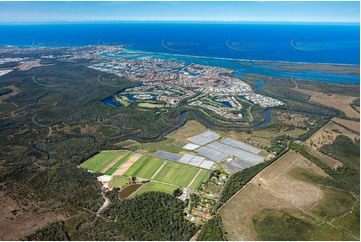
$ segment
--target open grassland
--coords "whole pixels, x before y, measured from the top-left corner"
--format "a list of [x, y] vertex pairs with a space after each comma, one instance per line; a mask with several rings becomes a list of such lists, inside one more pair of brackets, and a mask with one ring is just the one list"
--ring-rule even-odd
[[164, 106], [164, 104], [160, 104], [148, 103], [139, 103], [138, 105], [139, 107], [154, 108], [163, 108]]
[[294, 137], [298, 137], [308, 132], [304, 129], [298, 128], [291, 128], [285, 125], [274, 125], [269, 127], [259, 130], [248, 132], [228, 131], [224, 131], [220, 132], [223, 136], [225, 136], [248, 143], [257, 147], [262, 148], [270, 147], [272, 144], [272, 139], [278, 136], [287, 135]]
[[305, 144], [311, 148], [319, 150], [322, 146], [332, 144], [338, 135], [343, 134], [349, 137], [353, 140], [357, 139], [358, 135], [356, 134], [336, 123], [331, 120], [330, 122], [329, 122], [320, 129], [309, 138], [305, 141]]
[[172, 192], [178, 187], [170, 185], [161, 183], [155, 182], [152, 181], [145, 184], [137, 191], [135, 195], [139, 195], [146, 192], [151, 192], [155, 191], [164, 192], [170, 194], [174, 193]]
[[130, 180], [128, 177], [118, 176], [114, 176], [116, 177], [113, 177], [110, 183], [110, 186], [113, 187], [118, 187], [118, 188], [122, 187], [131, 181]]
[[124, 164], [133, 154], [134, 153], [130, 152], [126, 154], [113, 164], [105, 173], [105, 175], [111, 175], [116, 171], [118, 167]]
[[167, 139], [157, 142], [155, 142], [141, 143], [139, 149], [141, 150], [145, 150], [151, 153], [154, 153], [159, 150], [165, 151], [173, 153], [178, 153], [183, 150], [182, 149], [182, 147], [187, 143], [173, 139], [167, 138]]
[[166, 136], [168, 138], [169, 138], [185, 142], [187, 142], [187, 139], [191, 137], [199, 134], [208, 130], [207, 128], [198, 122], [194, 120], [188, 120], [183, 126], [177, 129]]
[[332, 122], [334, 122], [341, 125], [342, 126], [346, 127], [351, 130], [359, 134], [360, 132], [360, 122], [356, 121], [347, 120], [345, 119], [336, 118], [332, 120], [334, 121]]
[[[337, 183], [318, 167], [294, 151], [290, 151], [256, 176], [219, 210], [227, 236], [228, 240], [326, 240], [334, 238], [338, 239], [359, 240], [359, 234], [355, 232], [355, 227], [359, 229], [359, 223], [350, 228], [339, 226], [336, 222], [340, 219], [350, 216], [350, 221], [355, 221], [356, 217], [349, 215], [356, 211], [355, 206], [359, 200], [346, 191], [336, 188]], [[348, 224], [349, 220], [341, 222]]]
[[98, 172], [100, 171], [110, 163], [118, 156], [123, 154], [126, 151], [104, 151], [100, 153], [99, 153], [86, 161], [79, 166], [81, 167], [94, 172]]
[[189, 184], [193, 179], [198, 172], [199, 172], [200, 168], [199, 168], [192, 166], [174, 162], [167, 162], [167, 163], [157, 175], [156, 174], [155, 180], [163, 182], [180, 186], [185, 187], [187, 187]]
[[164, 161], [160, 159], [150, 156], [144, 155], [124, 173], [124, 175], [129, 176], [134, 176], [142, 178], [150, 179], [155, 172], [160, 168]]
[[212, 171], [206, 170], [202, 170], [201, 172], [193, 182], [190, 187], [190, 188], [195, 189], [195, 190], [199, 188], [202, 183], [207, 181], [209, 179], [211, 172]]
[[327, 94], [322, 92], [304, 89], [296, 88], [291, 88], [291, 89], [296, 91], [310, 96], [309, 100], [313, 102], [318, 103], [322, 105], [334, 108], [344, 112], [345, 113], [347, 117], [354, 118], [359, 118], [360, 114], [355, 110], [351, 107], [351, 105], [357, 97], [353, 96], [344, 95], [338, 94], [331, 94], [327, 93]]

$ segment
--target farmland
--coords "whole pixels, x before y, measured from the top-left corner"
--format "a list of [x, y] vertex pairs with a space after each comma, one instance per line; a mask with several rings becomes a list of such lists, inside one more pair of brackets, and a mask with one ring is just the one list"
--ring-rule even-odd
[[132, 153], [131, 152], [126, 154], [117, 161], [107, 170], [106, 169], [105, 175], [112, 175], [117, 169], [117, 168], [123, 164], [131, 157]]
[[124, 154], [126, 152], [124, 151], [104, 151], [94, 156], [80, 165], [80, 167], [94, 172], [98, 172], [100, 171], [109, 164], [116, 158], [120, 155]]
[[110, 186], [113, 187], [122, 187], [131, 181], [130, 180], [130, 179], [126, 177], [118, 176], [116, 176], [112, 178]]
[[168, 183], [184, 187], [187, 187], [195, 176], [200, 170], [200, 168], [179, 163], [171, 162], [167, 162], [167, 163], [162, 169], [156, 176], [154, 179], [159, 181]]
[[147, 155], [143, 156], [134, 164], [123, 174], [126, 176], [134, 176], [142, 178], [150, 179], [155, 172], [160, 168], [164, 161], [160, 159], [150, 156], [145, 156]]
[[195, 190], [198, 189], [200, 185], [204, 182], [206, 182], [209, 178], [211, 172], [206, 170], [202, 170], [197, 177], [196, 180], [194, 180], [190, 187]]
[[156, 182], [152, 181], [145, 184], [136, 192], [136, 195], [139, 195], [146, 192], [155, 191], [163, 192], [171, 194], [173, 193], [173, 191], [178, 187], [170, 185]]

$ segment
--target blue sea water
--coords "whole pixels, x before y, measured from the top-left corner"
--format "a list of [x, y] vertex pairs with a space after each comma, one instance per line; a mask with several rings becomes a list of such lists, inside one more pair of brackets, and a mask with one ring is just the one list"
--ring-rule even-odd
[[242, 66], [238, 63], [223, 59], [212, 59], [208, 57], [235, 59], [317, 63], [360, 64], [360, 26], [356, 24], [323, 24], [279, 23], [190, 23], [130, 22], [120, 23], [99, 23], [7, 24], [0, 24], [0, 45], [35, 46], [49, 46], [53, 47], [62, 46], [109, 45], [127, 45], [127, 49], [152, 53], [138, 56], [139, 57], [146, 56], [154, 58], [161, 58], [213, 65], [218, 65], [236, 69], [239, 76], [249, 72], [285, 77], [291, 77], [300, 79], [310, 77], [323, 81], [354, 83], [359, 83], [359, 75], [331, 74], [317, 71], [301, 72], [291, 72], [275, 70], [268, 67], [264, 68], [258, 65]]

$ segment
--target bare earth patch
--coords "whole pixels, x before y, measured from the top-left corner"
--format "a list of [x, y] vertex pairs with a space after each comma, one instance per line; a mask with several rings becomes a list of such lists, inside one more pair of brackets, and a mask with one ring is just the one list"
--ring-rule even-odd
[[181, 127], [172, 132], [165, 137], [169, 138], [176, 139], [176, 140], [183, 141], [187, 142], [187, 139], [195, 135], [197, 135], [208, 130], [207, 128], [198, 122], [194, 120], [189, 120]]
[[21, 91], [20, 89], [13, 85], [9, 85], [11, 86], [7, 86], [3, 88], [8, 88], [12, 90], [12, 92], [4, 95], [0, 96], [0, 102], [8, 98], [17, 94]]
[[45, 66], [49, 66], [54, 64], [52, 64], [44, 65], [40, 64], [40, 60], [36, 60], [34, 61], [30, 61], [23, 63], [18, 66], [18, 69], [21, 71], [26, 71], [36, 67]]
[[304, 211], [305, 213], [319, 202], [324, 196], [323, 192], [317, 185], [298, 180], [289, 174], [294, 169], [302, 168], [320, 176], [328, 176], [321, 169], [300, 155], [295, 152], [290, 151], [256, 176], [225, 204], [219, 210], [229, 240], [258, 240], [257, 236], [253, 226], [252, 219], [257, 213], [266, 208], [273, 209]]
[[3, 191], [0, 191], [0, 240], [19, 240], [31, 234], [53, 222], [67, 219], [66, 216], [51, 210], [49, 211], [45, 209], [37, 208], [30, 204], [26, 204], [15, 200], [10, 197], [6, 196]]
[[122, 166], [117, 169], [115, 173], [113, 173], [113, 176], [120, 176], [124, 174], [128, 168], [129, 168], [140, 158], [141, 158], [142, 155], [137, 153], [133, 155], [122, 165]]
[[321, 92], [304, 89], [296, 88], [291, 88], [292, 90], [305, 94], [310, 95], [310, 96], [309, 100], [313, 102], [318, 103], [322, 105], [334, 108], [339, 110], [345, 112], [346, 115], [351, 118], [359, 118], [360, 114], [355, 110], [351, 107], [351, 105], [356, 98], [357, 100], [357, 97], [338, 94], [326, 94]]

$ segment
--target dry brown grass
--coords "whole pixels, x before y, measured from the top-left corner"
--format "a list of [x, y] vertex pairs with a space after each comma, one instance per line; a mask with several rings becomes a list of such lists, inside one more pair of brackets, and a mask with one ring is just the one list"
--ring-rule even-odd
[[[305, 142], [306, 145], [313, 149], [319, 150], [323, 145], [332, 144], [336, 137], [342, 133], [342, 134], [347, 136], [354, 140], [359, 137], [358, 136], [358, 135], [350, 131], [339, 125], [332, 120], [329, 122], [321, 128], [314, 134], [308, 139]], [[349, 120], [344, 120], [347, 121]]]
[[38, 230], [53, 222], [66, 219], [65, 215], [55, 211], [50, 210], [35, 206], [29, 202], [21, 202], [14, 199], [10, 197], [5, 195], [4, 191], [0, 191], [0, 215], [0, 240], [20, 240], [26, 236], [32, 234]]
[[334, 121], [334, 122], [346, 127], [356, 132], [356, 133], [360, 133], [360, 123], [361, 122], [348, 120], [344, 119], [336, 118], [332, 120]]
[[187, 142], [187, 139], [191, 137], [199, 134], [208, 130], [207, 128], [198, 122], [194, 120], [188, 120], [183, 126], [167, 135], [166, 137], [185, 142]]
[[319, 202], [324, 196], [323, 192], [317, 185], [302, 181], [295, 178], [290, 174], [294, 169], [304, 169], [323, 177], [327, 176], [321, 169], [300, 155], [292, 151], [286, 154], [256, 176], [223, 206], [219, 211], [229, 240], [257, 240], [258, 238], [253, 226], [252, 219], [257, 213], [266, 208], [273, 209], [280, 209], [284, 211], [305, 211], [309, 210]]
[[338, 94], [327, 94], [320, 92], [311, 90], [296, 88], [291, 88], [292, 90], [305, 94], [310, 95], [310, 96], [309, 100], [313, 102], [318, 103], [322, 105], [334, 108], [344, 112], [348, 116], [346, 117], [355, 118], [359, 118], [360, 114], [350, 106], [355, 99], [357, 99], [357, 97]]
[[276, 114], [279, 121], [287, 125], [291, 125], [297, 127], [306, 127], [305, 122], [309, 121], [309, 117], [299, 114], [285, 112], [277, 111]]

